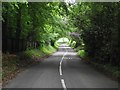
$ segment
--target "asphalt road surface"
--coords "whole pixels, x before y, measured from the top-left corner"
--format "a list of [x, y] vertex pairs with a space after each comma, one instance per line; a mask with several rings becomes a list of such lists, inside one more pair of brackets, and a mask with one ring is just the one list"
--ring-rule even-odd
[[92, 67], [91, 67], [85, 63], [77, 56], [75, 51], [71, 48], [66, 45], [67, 44], [62, 44], [59, 48], [59, 50], [51, 56], [50, 57], [46, 59], [42, 62], [41, 63], [31, 67], [22, 72], [15, 78], [8, 83], [5, 88], [60, 88], [66, 90], [69, 88], [118, 88], [118, 84], [117, 81], [114, 81], [109, 78]]

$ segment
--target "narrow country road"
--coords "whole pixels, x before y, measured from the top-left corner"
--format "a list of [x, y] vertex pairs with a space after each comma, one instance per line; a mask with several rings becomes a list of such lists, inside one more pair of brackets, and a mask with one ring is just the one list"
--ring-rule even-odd
[[70, 88], [118, 88], [118, 84], [117, 81], [114, 81], [109, 78], [101, 73], [97, 71], [96, 70], [85, 63], [77, 56], [73, 49], [69, 47], [65, 44], [63, 44], [59, 47], [59, 51], [58, 51], [48, 58], [44, 60], [44, 61], [39, 64], [35, 66], [31, 67], [28, 69], [22, 72], [15, 78], [9, 82], [9, 84], [4, 88], [62, 88], [60, 89], [64, 88], [64, 90], [66, 90]]

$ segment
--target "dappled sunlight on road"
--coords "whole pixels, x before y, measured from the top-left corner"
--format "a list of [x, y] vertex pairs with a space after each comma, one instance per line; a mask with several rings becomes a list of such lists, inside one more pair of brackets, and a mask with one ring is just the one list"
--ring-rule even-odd
[[[53, 56], [61, 56], [64, 55], [62, 54], [66, 52], [57, 52], [58, 53], [54, 53]], [[78, 54], [75, 52], [67, 52], [66, 57], [67, 55], [74, 56]]]
[[66, 45], [67, 44], [63, 44], [59, 46], [59, 51], [58, 52], [53, 54], [53, 56], [61, 56], [65, 53], [67, 52], [66, 56], [74, 56], [78, 54], [72, 49], [70, 49], [72, 48]]
[[59, 50], [60, 48], [64, 48], [69, 49], [71, 47], [66, 46], [62, 47], [64, 46], [59, 46]]

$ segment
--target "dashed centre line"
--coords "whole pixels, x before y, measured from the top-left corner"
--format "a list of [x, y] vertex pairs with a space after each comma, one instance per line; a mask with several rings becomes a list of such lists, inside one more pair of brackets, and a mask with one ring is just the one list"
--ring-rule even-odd
[[61, 68], [63, 60], [65, 56], [67, 53], [67, 51], [63, 56], [60, 62], [59, 71], [61, 76], [62, 74], [62, 66]]
[[62, 86], [64, 90], [67, 90], [64, 79], [61, 79]]
[[[66, 51], [63, 56], [60, 62], [59, 68], [60, 76], [64, 75], [62, 73], [62, 63], [66, 54], [67, 54], [67, 49], [65, 48]], [[61, 82], [62, 86], [64, 90], [67, 90], [65, 83], [65, 81], [62, 77]]]

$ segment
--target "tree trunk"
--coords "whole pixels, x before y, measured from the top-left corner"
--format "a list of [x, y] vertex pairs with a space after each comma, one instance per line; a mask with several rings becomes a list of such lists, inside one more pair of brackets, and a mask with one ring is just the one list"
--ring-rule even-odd
[[19, 50], [19, 41], [21, 33], [21, 12], [22, 6], [19, 2], [18, 6], [19, 4], [19, 7], [17, 15], [17, 22], [16, 35], [16, 52], [20, 51]]
[[7, 37], [8, 27], [8, 11], [4, 17], [3, 15], [4, 21], [2, 21], [2, 52], [6, 53], [7, 49], [7, 39], [8, 35]]

